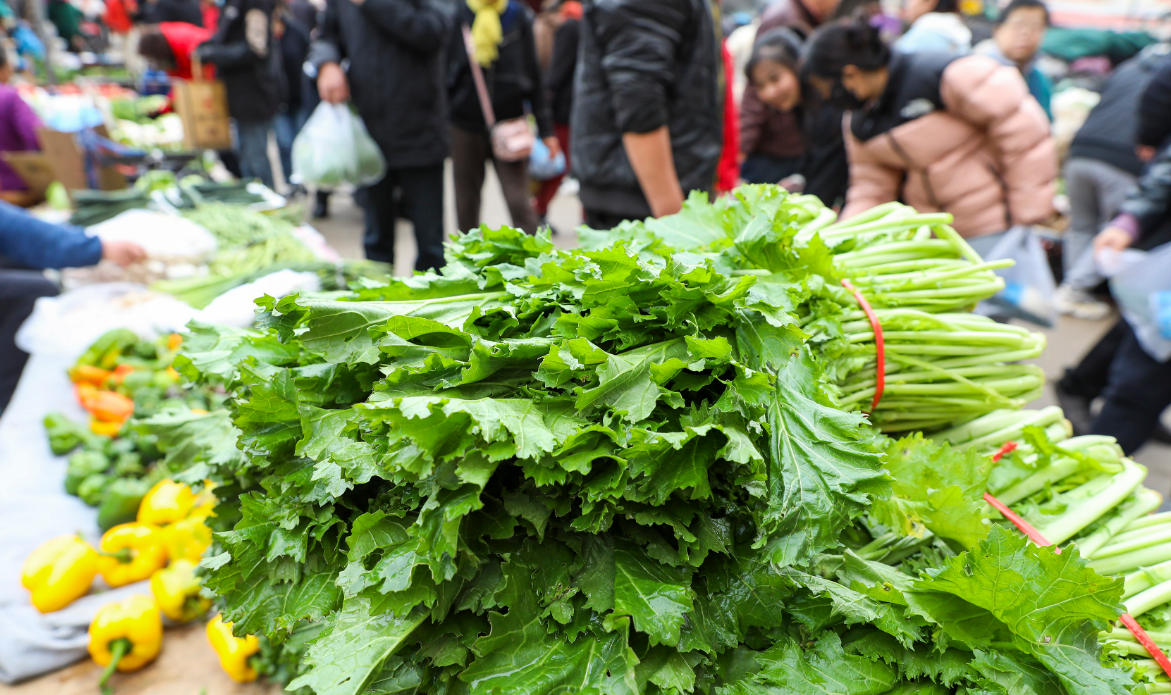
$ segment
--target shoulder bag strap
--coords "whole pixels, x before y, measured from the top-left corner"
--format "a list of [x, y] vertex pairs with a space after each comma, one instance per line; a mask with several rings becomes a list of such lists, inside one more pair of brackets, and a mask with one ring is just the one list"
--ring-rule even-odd
[[462, 30], [465, 46], [469, 61], [474, 82], [486, 124], [490, 131], [495, 124], [496, 119], [486, 85], [481, 67], [475, 57], [474, 45], [469, 27], [463, 23]]

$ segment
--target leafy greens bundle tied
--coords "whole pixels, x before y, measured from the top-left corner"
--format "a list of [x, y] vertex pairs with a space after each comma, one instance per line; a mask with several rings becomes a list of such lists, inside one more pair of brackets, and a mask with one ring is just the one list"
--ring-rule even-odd
[[[1130, 675], [1101, 666], [1096, 635], [1120, 612], [1121, 581], [1100, 578], [1073, 552], [1056, 555], [1000, 528], [937, 547], [932, 569], [896, 568], [852, 551], [869, 538], [864, 516], [874, 502], [918, 495], [915, 484], [899, 495], [882, 465], [887, 443], [857, 414], [839, 409], [798, 308], [840, 301], [833, 263], [809, 264], [823, 244], [798, 238], [799, 226], [775, 189], [747, 189], [777, 204], [757, 215], [737, 207], [743, 228], [766, 225], [774, 267], [767, 275], [734, 272], [723, 253], [679, 253], [632, 238], [592, 251], [556, 252], [548, 239], [507, 229], [474, 231], [450, 243], [445, 271], [335, 295], [264, 300], [261, 333], [195, 325], [175, 368], [194, 381], [224, 385], [232, 394], [229, 416], [155, 417], [170, 465], [188, 479], [217, 482], [216, 544], [202, 567], [237, 631], [263, 634], [276, 644], [305, 623], [322, 625], [291, 687], [325, 695], [368, 693], [649, 693], [1128, 692]], [[888, 512], [893, 521], [922, 510], [912, 499]]]

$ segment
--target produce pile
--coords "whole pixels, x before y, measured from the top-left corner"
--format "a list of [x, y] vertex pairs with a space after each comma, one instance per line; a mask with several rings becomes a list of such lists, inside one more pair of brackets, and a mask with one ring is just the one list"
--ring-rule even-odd
[[71, 454], [64, 483], [67, 492], [98, 508], [98, 524], [103, 531], [133, 519], [145, 494], [165, 473], [154, 465], [163, 457], [156, 436], [132, 426], [131, 418], [147, 418], [165, 410], [173, 412], [206, 412], [220, 408], [225, 397], [214, 389], [186, 389], [180, 386], [178, 373], [170, 367], [182, 340], [175, 334], [147, 341], [128, 329], [115, 329], [104, 334], [80, 357], [69, 371], [78, 401], [90, 415], [88, 426], [78, 423], [59, 413], [49, 413], [44, 423], [52, 452], [57, 455]]
[[[1121, 578], [1123, 607], [1161, 649], [1171, 648], [1171, 527], [1171, 513], [1150, 514], [1162, 504], [1162, 495], [1142, 486], [1147, 470], [1125, 457], [1112, 438], [1100, 436], [1068, 437], [1068, 424], [1056, 406], [1037, 411], [997, 412], [932, 436], [962, 448], [992, 455], [993, 465], [979, 483], [1018, 514], [1048, 541], [1059, 545], [1071, 540], [1087, 567], [1102, 576]], [[1171, 680], [1132, 631], [1120, 625], [1100, 635], [1109, 661], [1122, 668], [1134, 669], [1146, 693], [1171, 692]]]
[[173, 172], [157, 169], [141, 177], [129, 188], [111, 191], [80, 189], [72, 192], [72, 203], [74, 210], [70, 220], [71, 224], [87, 227], [106, 221], [128, 210], [152, 208], [156, 205], [153, 195], [157, 193], [162, 195], [167, 205], [180, 209], [193, 209], [204, 203], [222, 203], [240, 206], [248, 206], [265, 202], [265, 197], [248, 190], [249, 183], [217, 183], [195, 173], [178, 179]]
[[[259, 332], [194, 324], [174, 367], [199, 387], [223, 387], [231, 396], [223, 413], [158, 414], [147, 423], [169, 446], [168, 465], [180, 480], [216, 483], [215, 541], [202, 562], [206, 584], [239, 634], [261, 634], [274, 644], [309, 644], [288, 687], [326, 695], [369, 693], [1061, 693], [1129, 693], [1147, 676], [1098, 643], [1122, 613], [1123, 581], [1095, 573], [1075, 547], [1042, 549], [1002, 522], [980, 496], [1074, 459], [1067, 487], [1038, 488], [1018, 498], [1045, 532], [1095, 533], [1084, 509], [1114, 509], [1135, 492], [1144, 472], [1105, 442], [1054, 445], [1040, 427], [994, 441], [1011, 423], [961, 437], [963, 423], [1023, 405], [1041, 385], [1036, 369], [1009, 363], [1040, 351], [1040, 337], [961, 313], [1002, 285], [941, 217], [891, 205], [839, 226], [808, 198], [789, 197], [775, 187], [744, 187], [713, 205], [694, 197], [679, 216], [623, 226], [606, 244], [586, 239], [587, 250], [557, 251], [547, 238], [481, 228], [451, 242], [444, 271], [328, 295], [266, 299]], [[892, 432], [953, 426], [955, 447], [910, 435], [895, 441], [875, 430]], [[993, 461], [986, 450], [1023, 437], [1020, 451]], [[884, 360], [875, 338], [884, 326]]]
[[[212, 602], [202, 594], [202, 582], [196, 574], [196, 563], [211, 541], [211, 530], [204, 524], [216, 501], [210, 484], [198, 491], [165, 478], [151, 488], [129, 520], [106, 531], [95, 548], [79, 536], [60, 536], [46, 541], [29, 555], [21, 569], [21, 583], [30, 593], [30, 601], [42, 614], [60, 610], [90, 592], [96, 582], [107, 587], [119, 587], [149, 579], [149, 593], [135, 594], [100, 607], [90, 623], [88, 651], [95, 662], [104, 668], [97, 684], [105, 695], [113, 692], [106, 683], [115, 670], [128, 673], [145, 667], [159, 655], [164, 639], [163, 615], [176, 625], [200, 619], [208, 612]], [[288, 655], [255, 636], [235, 637], [231, 625], [217, 615], [206, 626], [208, 640], [226, 674], [238, 682], [254, 682], [262, 673], [279, 679], [288, 669]]]

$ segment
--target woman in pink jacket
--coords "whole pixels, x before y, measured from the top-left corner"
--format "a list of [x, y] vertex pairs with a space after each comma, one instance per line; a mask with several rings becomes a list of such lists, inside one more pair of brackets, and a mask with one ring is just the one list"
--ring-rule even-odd
[[802, 71], [825, 96], [849, 111], [844, 118], [844, 136], [849, 160], [850, 182], [842, 218], [847, 218], [882, 203], [900, 200], [923, 212], [951, 212], [956, 230], [969, 239], [1002, 233], [1015, 225], [1038, 224], [1051, 214], [1058, 164], [1047, 116], [1030, 93], [1019, 71], [984, 56], [958, 56], [941, 53], [893, 54], [882, 41], [877, 29], [862, 21], [845, 21], [822, 28], [811, 38]]

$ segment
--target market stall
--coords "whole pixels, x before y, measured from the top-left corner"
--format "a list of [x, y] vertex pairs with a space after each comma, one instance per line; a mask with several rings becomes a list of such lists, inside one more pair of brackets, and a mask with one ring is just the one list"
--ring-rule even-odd
[[[219, 613], [236, 631], [211, 638], [254, 644], [256, 676], [319, 694], [375, 692], [549, 692], [1118, 693], [1171, 691], [1169, 642], [1171, 551], [1158, 495], [1141, 486], [1147, 472], [1104, 437], [1072, 437], [1059, 409], [1026, 410], [1044, 382], [1037, 368], [1019, 364], [1045, 349], [1040, 335], [966, 312], [1001, 289], [1006, 262], [984, 262], [937, 216], [890, 204], [840, 224], [817, 201], [769, 187], [746, 187], [714, 204], [696, 196], [679, 215], [583, 236], [583, 250], [559, 251], [545, 238], [481, 228], [450, 243], [443, 273], [354, 284], [350, 290], [262, 299], [255, 328], [192, 323], [182, 338], [108, 352], [118, 341], [109, 337], [80, 362], [57, 364], [60, 397], [69, 363], [75, 380], [95, 365], [98, 391], [125, 392], [115, 375], [134, 358], [169, 363], [182, 380], [181, 403], [161, 403], [120, 423], [115, 440], [149, 435], [159, 450], [147, 483], [218, 499], [205, 524], [218, 533], [202, 556], [197, 612]], [[119, 476], [109, 458], [89, 472], [57, 461], [50, 477]], [[187, 518], [181, 514], [152, 524], [163, 532]]]

